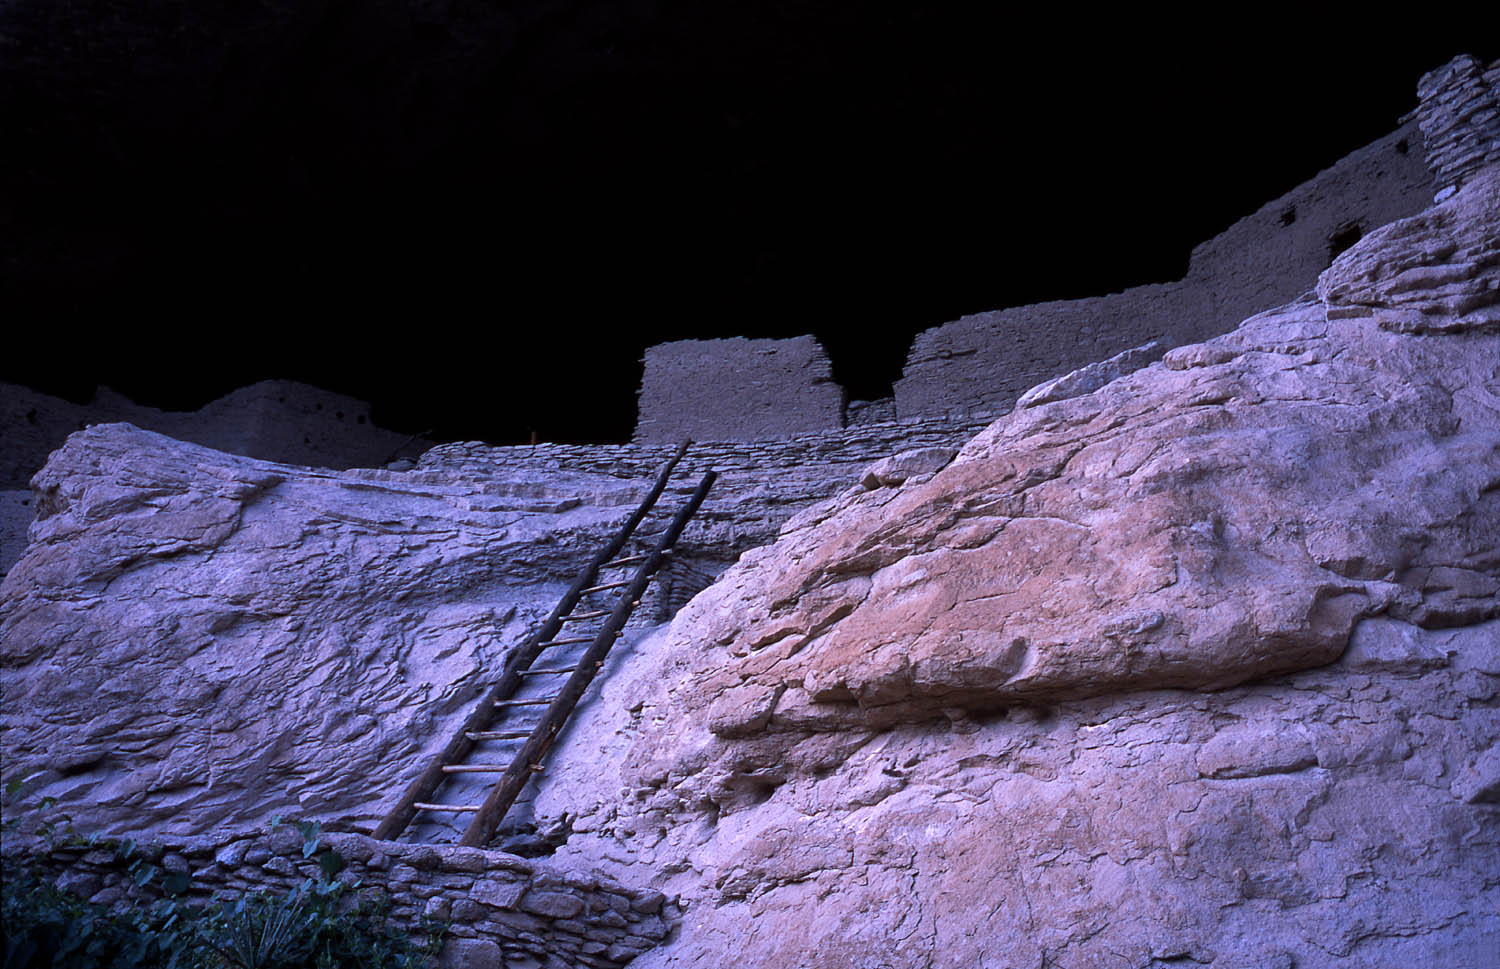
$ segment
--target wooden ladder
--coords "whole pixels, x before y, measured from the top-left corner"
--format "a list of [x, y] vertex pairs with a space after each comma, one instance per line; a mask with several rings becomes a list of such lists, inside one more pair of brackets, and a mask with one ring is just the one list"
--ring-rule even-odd
[[[374, 832], [374, 838], [396, 840], [421, 811], [475, 814], [459, 842], [467, 846], [487, 845], [528, 780], [543, 769], [541, 762], [594, 678], [655, 574], [665, 565], [685, 525], [700, 507], [717, 474], [711, 470], [704, 475], [693, 494], [650, 549], [639, 554], [619, 556], [655, 504], [689, 445], [684, 441], [662, 469], [644, 500], [613, 539], [597, 554], [540, 627], [509, 656], [499, 678], [450, 741], [408, 789]], [[454, 775], [495, 772], [501, 775], [488, 797], [480, 805], [435, 803], [434, 796], [444, 781]], [[467, 763], [478, 746], [486, 741], [524, 741], [506, 763]], [[550, 697], [516, 698], [529, 677], [569, 675], [561, 689]], [[547, 650], [585, 644], [589, 645], [573, 665], [533, 669], [532, 664]], [[539, 721], [496, 730], [498, 721], [514, 719], [521, 711], [546, 707]], [[588, 625], [603, 619], [602, 627], [588, 635], [560, 636], [566, 624]], [[601, 583], [600, 572], [636, 565], [631, 579]], [[590, 597], [614, 593], [613, 608], [578, 608]]]

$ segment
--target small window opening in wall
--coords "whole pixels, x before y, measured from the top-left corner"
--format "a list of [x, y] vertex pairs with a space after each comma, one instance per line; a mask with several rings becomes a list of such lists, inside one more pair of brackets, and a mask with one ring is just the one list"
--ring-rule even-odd
[[1410, 145], [1407, 139], [1401, 139], [1395, 146], [1395, 150], [1400, 154], [1404, 155], [1408, 153]]
[[1296, 221], [1297, 213], [1295, 206], [1289, 206], [1281, 213], [1280, 220], [1280, 225], [1285, 226], [1290, 226]]
[[1358, 242], [1362, 236], [1362, 229], [1358, 223], [1345, 223], [1337, 228], [1328, 238], [1328, 258], [1329, 266], [1341, 254], [1346, 251]]

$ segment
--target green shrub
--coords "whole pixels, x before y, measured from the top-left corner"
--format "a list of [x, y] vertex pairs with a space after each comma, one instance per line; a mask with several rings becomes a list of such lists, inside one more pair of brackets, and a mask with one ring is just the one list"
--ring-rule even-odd
[[146, 967], [192, 967], [190, 938], [179, 912], [165, 910], [171, 902], [151, 908], [134, 908], [118, 913], [88, 903], [69, 892], [57, 888], [31, 868], [5, 864], [3, 890], [0, 894], [0, 924], [4, 937], [4, 969], [57, 966], [78, 969]]
[[320, 848], [319, 826], [302, 822], [305, 857], [317, 856], [323, 876], [279, 897], [260, 894], [203, 906], [189, 904], [180, 897], [190, 885], [186, 874], [163, 875], [130, 840], [110, 845], [126, 864], [126, 875], [140, 887], [161, 876], [162, 899], [152, 904], [113, 909], [88, 902], [55, 885], [32, 866], [4, 862], [0, 923], [4, 938], [4, 969], [132, 969], [149, 966], [164, 969], [419, 969], [430, 964], [442, 945], [443, 928], [427, 924], [420, 945], [401, 929], [389, 926], [382, 912], [343, 903], [345, 885], [335, 880], [345, 862], [336, 852]]

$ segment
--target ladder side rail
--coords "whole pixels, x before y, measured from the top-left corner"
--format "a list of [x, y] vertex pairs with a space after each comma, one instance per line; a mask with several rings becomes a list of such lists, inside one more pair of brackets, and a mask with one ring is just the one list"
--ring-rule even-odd
[[573, 611], [585, 590], [595, 586], [599, 569], [620, 552], [664, 491], [673, 471], [685, 454], [691, 442], [683, 441], [661, 470], [646, 496], [610, 542], [600, 550], [559, 602], [542, 626], [512, 656], [506, 667], [507, 675], [513, 666], [520, 667], [528, 666], [535, 656], [528, 657], [523, 664], [519, 662], [523, 654], [529, 651], [534, 653], [538, 645], [552, 639], [560, 630], [563, 620]]
[[655, 573], [660, 570], [686, 524], [697, 511], [718, 474], [710, 470], [704, 476], [691, 498], [674, 519], [647, 560], [638, 570], [632, 583], [558, 695], [470, 823], [459, 843], [465, 846], [478, 847], [487, 843], [533, 773], [533, 768], [547, 752], [586, 690], [602, 668], [607, 656]]
[[393, 840], [411, 823], [418, 810], [416, 803], [429, 801], [446, 777], [443, 766], [465, 760], [477, 744], [467, 734], [484, 730], [494, 718], [495, 704], [513, 696], [522, 684], [521, 670], [527, 669], [541, 651], [541, 645], [553, 639], [561, 630], [564, 618], [575, 608], [585, 589], [595, 585], [599, 569], [617, 555], [664, 491], [673, 471], [692, 442], [683, 441], [661, 470], [644, 499], [615, 536], [592, 560], [541, 626], [510, 654], [499, 678], [443, 749], [411, 784], [373, 833], [375, 839]]

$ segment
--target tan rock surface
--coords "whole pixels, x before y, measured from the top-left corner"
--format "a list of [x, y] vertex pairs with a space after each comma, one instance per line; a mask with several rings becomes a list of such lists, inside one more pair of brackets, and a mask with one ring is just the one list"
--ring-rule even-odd
[[[1148, 687], [1223, 688], [1252, 678], [1327, 664], [1340, 655], [1358, 618], [1383, 613], [1428, 627], [1469, 624], [1500, 614], [1500, 345], [1484, 308], [1455, 293], [1496, 294], [1500, 269], [1490, 250], [1500, 233], [1500, 180], [1487, 177], [1427, 214], [1392, 226], [1349, 251], [1324, 278], [1328, 298], [1350, 298], [1349, 279], [1409, 278], [1437, 260], [1451, 283], [1442, 288], [1400, 291], [1405, 312], [1424, 314], [1442, 337], [1416, 338], [1308, 299], [1254, 318], [1223, 339], [1170, 351], [1162, 362], [1087, 395], [1018, 411], [978, 435], [937, 475], [849, 493], [792, 521], [776, 545], [753, 552], [677, 620], [701, 661], [694, 674], [716, 732], [730, 737], [777, 729], [840, 729]], [[1431, 241], [1432, 233], [1489, 243], [1457, 248]]]
[[[638, 673], [609, 682], [605, 699], [576, 729], [557, 761], [571, 765], [538, 800], [542, 811], [570, 812], [575, 832], [553, 863], [594, 868], [630, 884], [650, 883], [688, 902], [681, 938], [633, 963], [642, 969], [721, 967], [727, 952], [756, 967], [927, 969], [983, 966], [1150, 967], [1201, 965], [1230, 969], [1491, 965], [1500, 947], [1500, 785], [1493, 760], [1500, 738], [1500, 621], [1434, 631], [1378, 616], [1359, 623], [1355, 647], [1332, 666], [1221, 691], [1155, 690], [1029, 707], [950, 726], [899, 725], [888, 729], [726, 741], [683, 726], [672, 694], [685, 688], [680, 678], [653, 690], [677, 645], [667, 635], [631, 657]], [[666, 734], [682, 758], [619, 770], [617, 757], [633, 743], [646, 747]]]
[[[1500, 555], [1500, 335], [1486, 325], [1390, 330], [1364, 315], [1330, 319], [1310, 297], [1083, 396], [1020, 411], [994, 424], [944, 466], [938, 454], [884, 462], [857, 487], [792, 521], [776, 545], [750, 553], [628, 659], [571, 733], [533, 807], [539, 820], [565, 818], [573, 834], [554, 859], [637, 883], [644, 878], [689, 903], [681, 938], [635, 963], [651, 969], [722, 966], [726, 953], [770, 969], [1212, 965], [1218, 969], [1494, 965], [1500, 950]], [[1399, 260], [1369, 250], [1423, 235], [1403, 227], [1369, 238], [1333, 267]], [[1472, 184], [1447, 211], [1489, 212], [1489, 182]], [[1496, 270], [1472, 260], [1480, 289]]]

